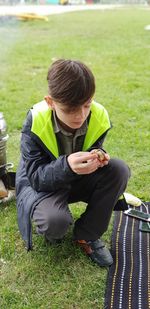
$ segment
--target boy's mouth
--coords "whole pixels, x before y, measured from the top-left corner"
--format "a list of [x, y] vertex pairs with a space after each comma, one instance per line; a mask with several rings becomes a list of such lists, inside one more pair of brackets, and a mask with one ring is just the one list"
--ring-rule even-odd
[[77, 121], [79, 122], [74, 122], [74, 124], [78, 125], [82, 124], [82, 121]]

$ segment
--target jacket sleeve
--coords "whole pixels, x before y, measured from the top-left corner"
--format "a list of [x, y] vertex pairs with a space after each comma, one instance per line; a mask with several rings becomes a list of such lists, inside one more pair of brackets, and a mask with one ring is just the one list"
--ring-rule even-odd
[[29, 115], [22, 131], [21, 144], [21, 150], [22, 156], [24, 163], [27, 177], [33, 189], [38, 192], [42, 191], [47, 192], [55, 191], [59, 189], [70, 188], [71, 181], [75, 180], [80, 175], [78, 175], [72, 171], [67, 162], [67, 156], [64, 155], [57, 158], [52, 158], [34, 138], [31, 133], [29, 129], [31, 126], [31, 116]]

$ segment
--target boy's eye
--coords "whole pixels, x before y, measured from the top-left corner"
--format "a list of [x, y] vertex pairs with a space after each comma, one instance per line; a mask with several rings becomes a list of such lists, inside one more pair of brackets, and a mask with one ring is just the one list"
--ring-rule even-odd
[[66, 113], [64, 114], [69, 114], [74, 112], [74, 110], [68, 109], [62, 109], [62, 112]]

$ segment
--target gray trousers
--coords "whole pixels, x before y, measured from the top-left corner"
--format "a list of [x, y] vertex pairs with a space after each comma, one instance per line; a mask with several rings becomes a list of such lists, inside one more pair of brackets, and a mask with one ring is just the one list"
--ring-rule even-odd
[[112, 211], [119, 198], [123, 193], [125, 191], [130, 174], [129, 168], [123, 161], [116, 159], [111, 159], [108, 165], [99, 169], [93, 173], [79, 177], [78, 181], [74, 181], [71, 185], [71, 190], [61, 190], [56, 192], [52, 192], [51, 196], [45, 199], [37, 205], [33, 213], [33, 220], [37, 228], [37, 233], [45, 235], [47, 239], [61, 239], [65, 235], [70, 224], [73, 224], [73, 220], [72, 215], [67, 204], [79, 201], [87, 202], [87, 206], [84, 213], [78, 218], [74, 224], [73, 237], [74, 239], [95, 240], [99, 238], [107, 229], [111, 217]]

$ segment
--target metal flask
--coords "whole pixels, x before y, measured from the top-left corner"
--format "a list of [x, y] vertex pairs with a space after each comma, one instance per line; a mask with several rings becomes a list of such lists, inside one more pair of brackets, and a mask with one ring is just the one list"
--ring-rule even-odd
[[3, 113], [0, 112], [0, 178], [5, 172], [5, 170], [7, 165], [6, 154], [6, 143], [8, 139], [7, 128], [6, 122], [4, 118]]

